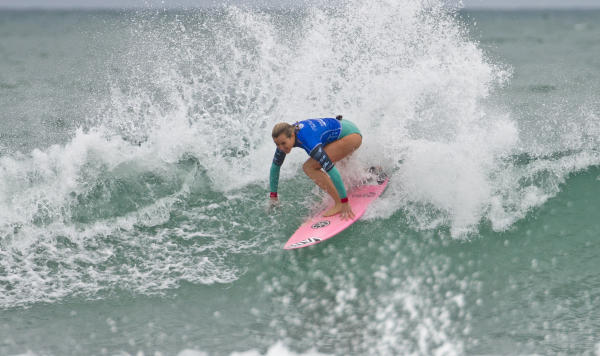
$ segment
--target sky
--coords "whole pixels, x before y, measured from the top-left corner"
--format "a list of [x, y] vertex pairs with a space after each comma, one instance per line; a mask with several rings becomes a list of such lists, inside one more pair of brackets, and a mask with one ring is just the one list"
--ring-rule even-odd
[[[203, 6], [223, 2], [218, 0], [0, 0], [0, 8], [109, 8], [154, 7], [177, 7], [182, 6], [186, 7]], [[462, 0], [466, 8], [500, 8], [504, 9], [519, 8], [600, 8], [600, 0]], [[263, 0], [259, 1], [247, 0], [228, 0], [229, 3], [239, 3], [243, 2], [248, 4], [257, 3], [280, 5], [290, 4], [296, 2], [293, 0]]]

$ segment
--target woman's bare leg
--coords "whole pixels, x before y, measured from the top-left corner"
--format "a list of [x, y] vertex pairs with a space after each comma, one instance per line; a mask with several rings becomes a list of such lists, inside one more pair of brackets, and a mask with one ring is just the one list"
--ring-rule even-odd
[[[321, 165], [315, 160], [313, 158], [309, 158], [303, 165], [303, 170], [318, 186], [329, 194], [333, 198], [335, 205], [331, 209], [324, 213], [324, 216], [329, 216], [337, 214], [341, 211], [341, 202], [337, 191], [330, 177], [321, 169]], [[346, 157], [356, 150], [362, 144], [362, 137], [358, 134], [350, 134], [325, 146], [324, 150], [330, 158], [332, 162], [336, 162]]]

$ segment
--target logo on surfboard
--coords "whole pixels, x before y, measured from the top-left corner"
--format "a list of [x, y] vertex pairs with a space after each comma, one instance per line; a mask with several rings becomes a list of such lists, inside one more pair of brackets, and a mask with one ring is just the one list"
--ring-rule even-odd
[[367, 192], [369, 193], [364, 193], [352, 194], [352, 197], [355, 198], [369, 198], [377, 196], [375, 192]]
[[290, 245], [290, 248], [298, 247], [301, 246], [315, 242], [319, 242], [322, 240], [319, 238], [315, 237], [311, 237], [306, 239]]
[[317, 229], [322, 228], [329, 225], [330, 223], [330, 221], [328, 220], [324, 220], [316, 223], [311, 226], [312, 229]]

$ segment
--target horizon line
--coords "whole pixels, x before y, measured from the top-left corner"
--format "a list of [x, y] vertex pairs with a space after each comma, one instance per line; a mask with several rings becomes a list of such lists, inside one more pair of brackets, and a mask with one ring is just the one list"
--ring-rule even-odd
[[[153, 1], [145, 0], [145, 4], [135, 3], [140, 0], [122, 0], [121, 4], [115, 4], [115, 1], [108, 1], [108, 4], [104, 3], [89, 4], [75, 3], [52, 4], [44, 3], [31, 4], [24, 3], [0, 4], [0, 10], [147, 10], [182, 10], [216, 8], [220, 8], [228, 6], [237, 6], [251, 8], [282, 8], [323, 7], [328, 7], [335, 4], [327, 0], [302, 0], [298, 1], [290, 0], [281, 1], [263, 0], [258, 1], [246, 0], [206, 0], [192, 4], [179, 3], [167, 5], [164, 0], [159, 4], [152, 3]], [[526, 4], [522, 5], [513, 3], [504, 5], [479, 3], [475, 1], [453, 0], [441, 0], [449, 9], [468, 10], [586, 10], [600, 9], [600, 2], [592, 4], [550, 4], [542, 5]]]
[[[159, 7], [147, 6], [112, 6], [92, 5], [88, 6], [84, 5], [71, 6], [69, 5], [61, 6], [27, 5], [23, 6], [17, 5], [4, 5], [0, 4], [0, 10], [46, 10], [44, 11], [61, 10], [185, 10], [202, 9], [219, 8], [228, 5], [218, 6], [211, 5], [179, 6], [163, 6]], [[600, 4], [597, 5], [555, 6], [488, 6], [475, 5], [459, 7], [458, 10], [476, 10], [499, 11], [514, 11], [523, 10], [527, 11], [536, 10], [600, 10]], [[272, 4], [268, 6], [261, 6], [261, 8], [297, 8], [298, 6], [288, 4], [284, 6]], [[243, 4], [233, 4], [233, 6], [254, 7]]]

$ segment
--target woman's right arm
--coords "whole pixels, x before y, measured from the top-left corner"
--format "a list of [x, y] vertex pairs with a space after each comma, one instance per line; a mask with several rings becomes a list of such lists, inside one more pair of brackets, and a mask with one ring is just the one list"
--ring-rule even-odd
[[282, 150], [276, 149], [276, 151], [272, 163], [270, 171], [270, 198], [277, 201], [277, 193], [278, 185], [280, 170], [281, 165], [282, 165], [286, 155]]

